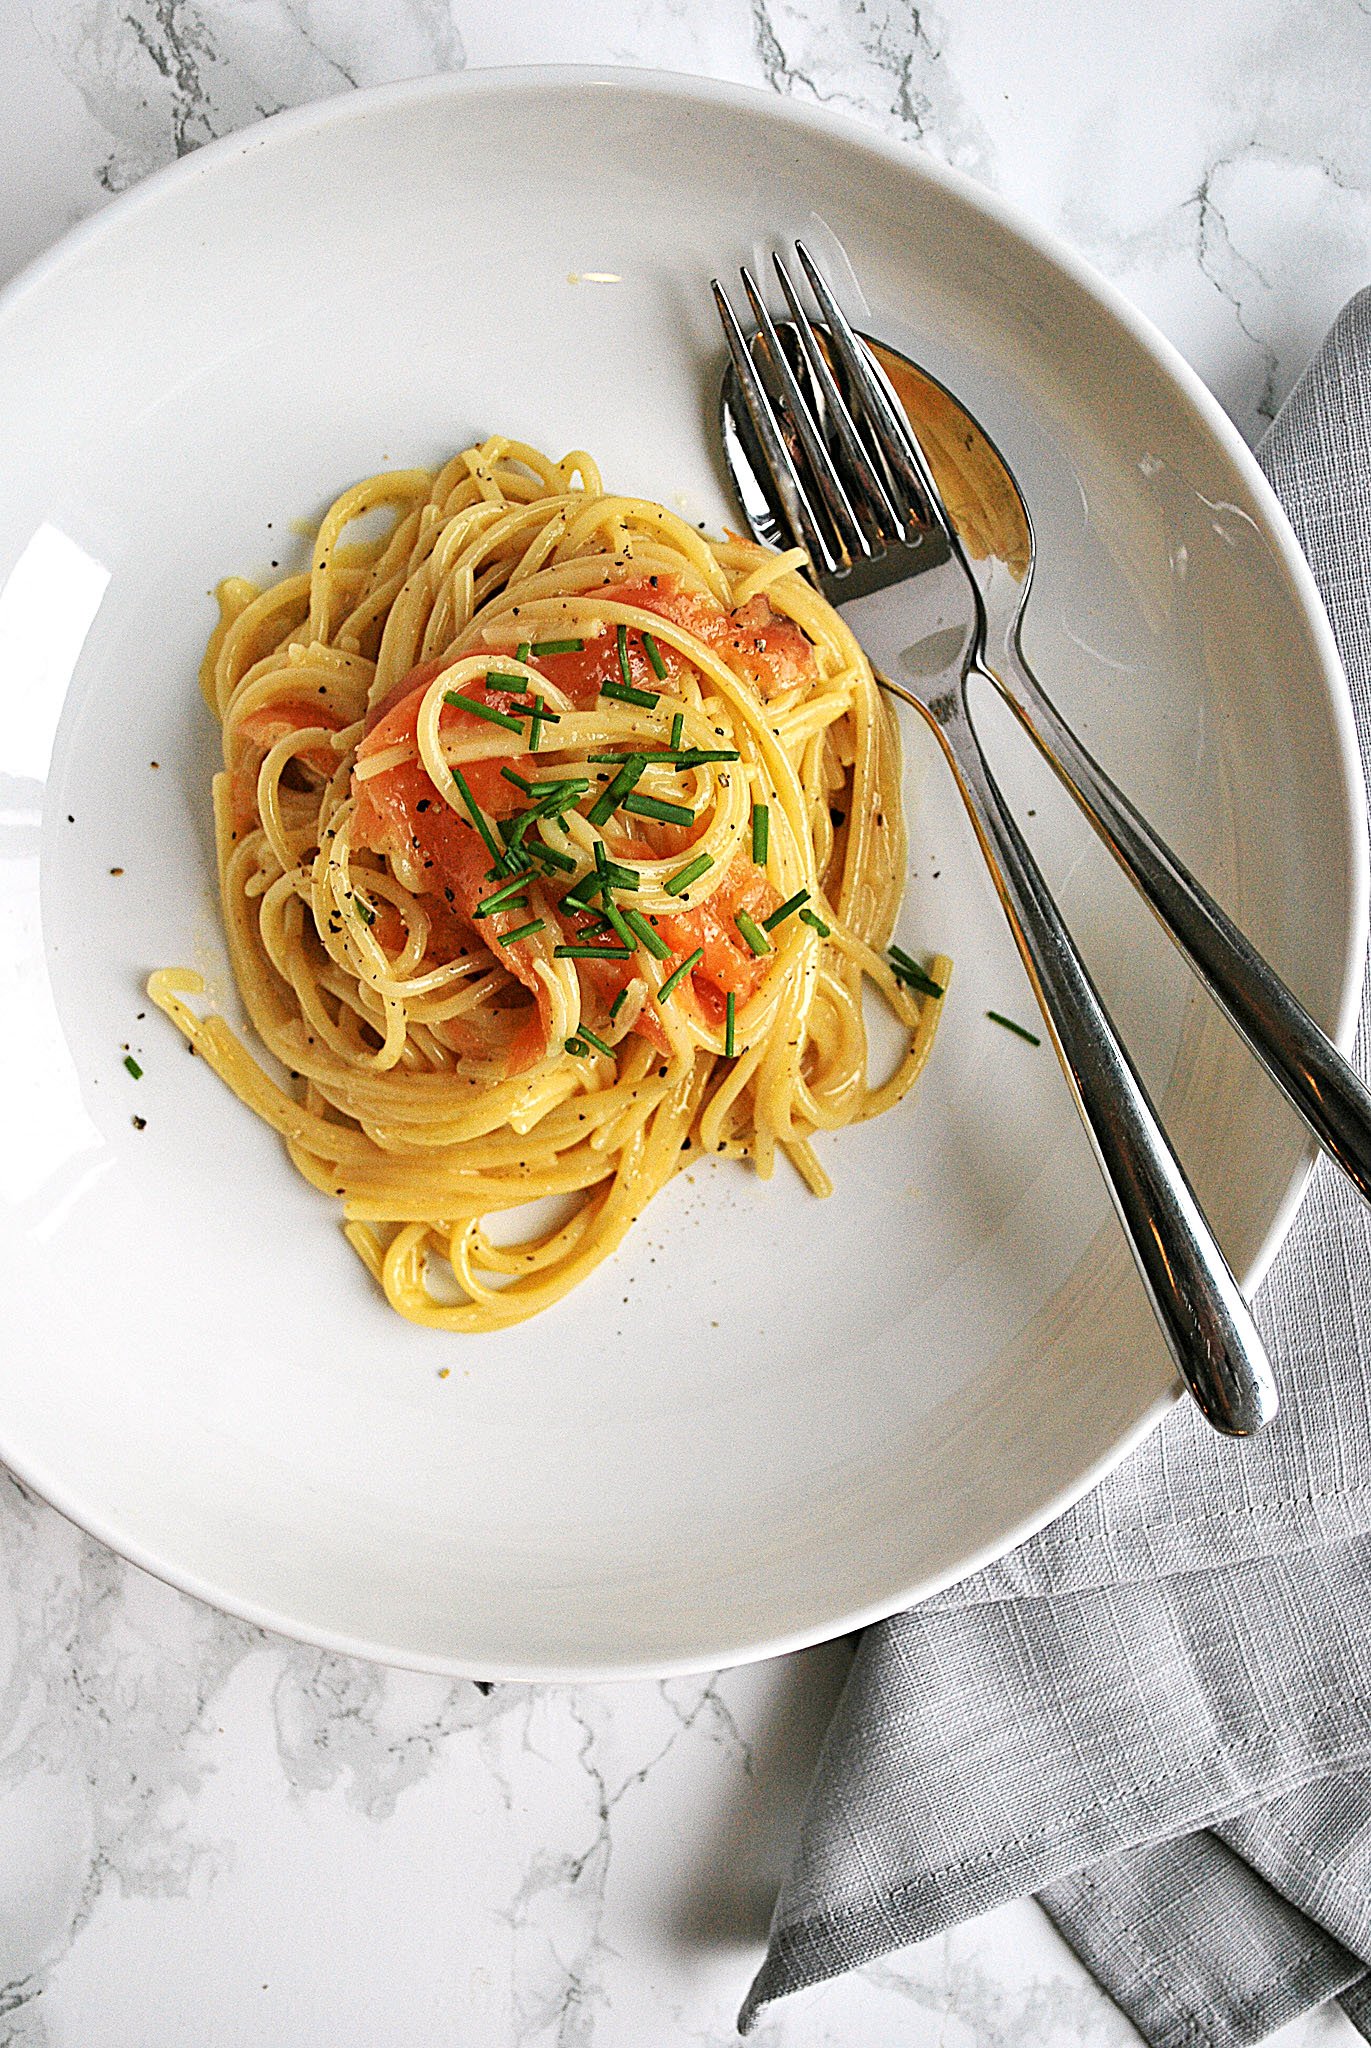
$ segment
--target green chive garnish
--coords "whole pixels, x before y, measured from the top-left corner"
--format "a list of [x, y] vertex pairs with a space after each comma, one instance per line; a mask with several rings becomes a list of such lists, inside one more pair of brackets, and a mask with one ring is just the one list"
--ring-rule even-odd
[[587, 821], [597, 827], [604, 824], [632, 790], [646, 769], [646, 756], [634, 753], [623, 758], [623, 765], [587, 814]]
[[603, 891], [601, 900], [605, 917], [621, 943], [632, 948], [634, 936], [631, 929], [607, 893]]
[[[665, 680], [667, 676], [667, 669], [656, 640], [650, 632], [643, 632], [642, 637], [643, 646], [656, 677], [660, 680]], [[677, 744], [674, 739], [672, 745]]]
[[[680, 748], [683, 725], [683, 713], [678, 712], [674, 715], [672, 723], [669, 744], [671, 750], [675, 751]], [[645, 644], [650, 644], [650, 636], [645, 636]], [[663, 674], [664, 670], [658, 673]]]
[[640, 886], [640, 876], [638, 870], [607, 860], [597, 862], [599, 870], [607, 883], [616, 888], [637, 891]]
[[670, 751], [664, 754], [651, 756], [651, 760], [673, 761], [678, 772], [710, 762], [737, 762], [741, 757], [736, 750], [687, 749]]
[[529, 692], [527, 701], [516, 703], [513, 708], [528, 717], [536, 716], [542, 723], [555, 724], [560, 722], [561, 714], [557, 714], [546, 708], [546, 700], [541, 696]]
[[525, 785], [528, 794], [535, 799], [545, 802], [549, 799], [566, 797], [567, 801], [585, 794], [590, 789], [590, 780], [586, 776], [572, 776], [545, 780]]
[[895, 944], [889, 948], [892, 970], [896, 978], [918, 992], [939, 1000], [945, 992], [909, 954]]
[[660, 694], [640, 689], [627, 683], [610, 681], [601, 684], [599, 694], [604, 697], [646, 708], [654, 708], [660, 701]]
[[580, 1037], [574, 1035], [564, 1040], [564, 1049], [575, 1057], [585, 1057], [588, 1051], [588, 1047]]
[[539, 747], [541, 730], [544, 719], [544, 699], [539, 695], [531, 696], [532, 709], [530, 717], [529, 747], [531, 752], [536, 752]]
[[531, 651], [531, 645], [528, 641], [519, 642], [514, 659], [523, 664], [527, 664]]
[[484, 814], [476, 803], [461, 769], [454, 766], [451, 773], [465, 804], [472, 823], [479, 832], [497, 866], [505, 861], [505, 854], [495, 837]]
[[1038, 1036], [1011, 1019], [990, 1009], [985, 1014], [992, 1021], [1034, 1046], [1040, 1046], [1042, 1041]]
[[620, 945], [609, 946], [602, 944], [562, 944], [554, 947], [554, 958], [624, 959], [632, 956], [630, 950]]
[[634, 907], [628, 905], [621, 913], [623, 920], [648, 952], [660, 960], [670, 957], [671, 949], [652, 924]]
[[770, 942], [745, 910], [740, 909], [735, 914], [735, 923], [740, 933], [754, 955], [760, 957], [773, 951]]
[[143, 1070], [134, 1057], [130, 1054], [124, 1057], [123, 1064], [130, 1076], [136, 1080], [143, 1078]]
[[829, 926], [811, 910], [807, 908], [802, 908], [799, 913], [802, 922], [808, 925], [822, 938], [826, 939], [831, 935]]
[[616, 1056], [612, 1047], [582, 1024], [579, 1033], [580, 1038], [601, 1053], [613, 1060]]
[[695, 813], [687, 807], [634, 793], [620, 799], [619, 807], [628, 812], [662, 822], [689, 826], [695, 822]]
[[693, 967], [703, 959], [703, 947], [699, 947], [686, 957], [656, 992], [656, 1002], [663, 1005], [669, 998], [682, 978], [690, 972]]
[[808, 901], [808, 890], [801, 889], [783, 903], [763, 921], [763, 929], [769, 932], [773, 931], [792, 914]]
[[726, 1019], [724, 1045], [724, 1056], [733, 1059], [735, 1048], [736, 997], [734, 991], [729, 991], [726, 1000]]
[[590, 904], [604, 886], [604, 877], [592, 870], [572, 887], [559, 901], [559, 909], [573, 911], [588, 909]]
[[632, 677], [628, 652], [627, 627], [621, 622], [617, 627], [616, 636], [618, 664], [621, 678], [625, 687], [632, 687]]
[[752, 858], [755, 865], [764, 866], [767, 860], [769, 843], [769, 808], [765, 805], [754, 805], [752, 815], [751, 835], [752, 845]]
[[523, 793], [531, 797], [535, 794], [534, 787], [521, 775], [505, 764], [501, 766], [500, 774]]
[[[501, 908], [512, 907], [512, 899], [520, 896], [527, 886], [525, 878], [521, 876], [507, 883], [478, 904], [473, 914], [475, 918], [482, 918]], [[519, 907], [527, 907], [522, 902]]]
[[713, 858], [707, 854], [701, 854], [666, 880], [663, 886], [666, 893], [674, 895], [681, 894], [713, 865]]
[[539, 918], [531, 921], [506, 934], [499, 936], [499, 943], [505, 946], [509, 946], [538, 932], [545, 928], [545, 919]]
[[540, 840], [527, 850], [534, 860], [554, 870], [565, 872], [573, 872], [577, 864], [574, 857], [559, 850], [550, 847]]
[[353, 893], [353, 908], [357, 916], [369, 926], [374, 924], [377, 912], [360, 894]]
[[517, 733], [522, 734], [522, 726], [520, 720], [457, 691], [446, 691], [444, 695], [444, 702], [473, 714], [486, 721]]
[[628, 996], [629, 990], [627, 984], [615, 997], [609, 1008], [609, 1017], [611, 1022], [615, 1021]]
[[584, 651], [585, 641], [580, 638], [569, 638], [532, 644], [531, 652], [534, 657], [542, 657]]
[[527, 689], [525, 677], [507, 672], [487, 671], [484, 680], [486, 688], [494, 687], [516, 692]]

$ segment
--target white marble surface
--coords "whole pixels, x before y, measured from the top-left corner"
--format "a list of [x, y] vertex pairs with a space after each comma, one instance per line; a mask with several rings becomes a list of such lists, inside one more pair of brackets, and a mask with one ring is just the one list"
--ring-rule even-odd
[[[572, 1690], [452, 1685], [342, 1661], [259, 1635], [145, 1579], [0, 1480], [0, 2048], [407, 2048], [410, 2043], [657, 2048], [730, 2041], [844, 1653], [839, 1648], [704, 1680]], [[1129, 9], [1062, 0], [629, 0], [30, 0], [0, 0], [0, 279], [113, 194], [199, 142], [301, 100], [434, 69], [538, 61], [618, 61], [715, 74], [838, 105], [957, 164], [1021, 203], [1114, 278], [1178, 343], [1250, 435], [1261, 429], [1346, 295], [1371, 276], [1371, 3], [1358, 0], [1159, 0]], [[1056, 2048], [1137, 2038], [1027, 1903], [789, 2003], [754, 2037], [766, 2047]], [[1336, 2012], [1310, 2016], [1277, 2038], [1288, 2048], [1356, 2038]]]

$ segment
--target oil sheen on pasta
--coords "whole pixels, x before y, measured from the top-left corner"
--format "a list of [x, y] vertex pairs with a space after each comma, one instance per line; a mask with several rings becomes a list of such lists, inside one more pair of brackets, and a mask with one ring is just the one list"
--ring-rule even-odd
[[[814, 1136], [885, 1110], [906, 1094], [929, 1052], [939, 1004], [898, 984], [884, 959], [905, 867], [895, 728], [863, 654], [836, 614], [797, 572], [804, 558], [706, 538], [657, 504], [609, 493], [584, 452], [554, 463], [531, 447], [496, 438], [457, 454], [444, 468], [377, 475], [339, 497], [317, 531], [309, 570], [264, 589], [228, 581], [201, 678], [224, 743], [213, 796], [223, 913], [236, 982], [256, 1036], [291, 1079], [281, 1086], [221, 1017], [191, 1009], [201, 979], [177, 968], [152, 975], [149, 993], [235, 1093], [280, 1133], [299, 1172], [343, 1203], [346, 1236], [402, 1316], [445, 1331], [493, 1331], [553, 1304], [611, 1253], [657, 1191], [682, 1167], [710, 1154], [747, 1159], [764, 1178], [782, 1150], [817, 1195], [829, 1192]], [[862, 996], [877, 989], [907, 1038], [894, 1073], [871, 1085]], [[565, 1197], [516, 1242], [491, 1220], [543, 1197]], [[359, 519], [382, 538], [348, 540]]]

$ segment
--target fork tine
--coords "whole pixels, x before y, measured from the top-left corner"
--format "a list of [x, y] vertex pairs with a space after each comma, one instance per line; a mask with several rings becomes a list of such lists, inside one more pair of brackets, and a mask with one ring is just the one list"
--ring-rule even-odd
[[831, 575], [841, 566], [823, 533], [816, 512], [803, 485], [728, 298], [717, 277], [711, 285], [739, 389], [794, 541], [806, 550], [815, 569]]
[[835, 351], [867, 418], [880, 455], [890, 471], [892, 480], [916, 508], [921, 505], [950, 538], [953, 532], [946, 508], [925, 456], [902, 409], [891, 396], [881, 372], [847, 320], [823, 276], [802, 243], [796, 242], [797, 255], [830, 331]]
[[848, 567], [853, 554], [869, 560], [874, 552], [854, 509], [783, 348], [769, 312], [747, 266], [741, 268], [742, 281], [765, 346], [788, 406], [788, 416], [809, 464], [813, 480], [843, 552], [843, 567]]
[[873, 462], [808, 315], [781, 257], [773, 253], [773, 263], [798, 332], [809, 370], [842, 448], [843, 456], [872, 512], [886, 531], [905, 539], [905, 522], [892, 502], [884, 482]]

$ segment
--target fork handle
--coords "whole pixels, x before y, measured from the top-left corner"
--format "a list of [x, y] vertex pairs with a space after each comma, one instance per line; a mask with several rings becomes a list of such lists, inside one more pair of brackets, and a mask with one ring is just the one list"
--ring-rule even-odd
[[1038, 683], [1021, 652], [1011, 647], [1007, 678], [994, 677], [998, 688], [1118, 862], [1254, 1053], [1317, 1139], [1367, 1200], [1371, 1199], [1371, 1091], [1264, 958], [1163, 841], [1087, 751]]
[[1272, 1371], [1255, 1324], [1146, 1092], [987, 764], [966, 706], [963, 690], [939, 702], [937, 722], [1060, 1060], [1172, 1358], [1206, 1420], [1225, 1435], [1246, 1436], [1263, 1427], [1277, 1412], [1278, 1398]]

